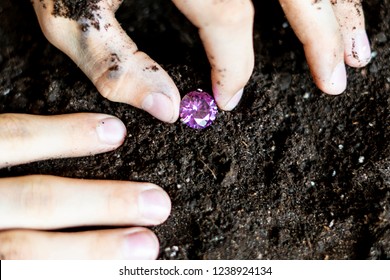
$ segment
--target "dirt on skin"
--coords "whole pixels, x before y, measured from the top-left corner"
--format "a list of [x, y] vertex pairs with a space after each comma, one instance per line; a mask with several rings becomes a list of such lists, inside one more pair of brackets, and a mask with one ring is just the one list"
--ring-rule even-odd
[[[54, 4], [52, 13], [54, 16], [58, 16], [76, 20], [76, 21], [82, 18], [92, 19], [94, 15], [93, 16], [94, 11], [99, 10], [98, 3], [102, 0], [52, 0]], [[39, 1], [45, 1], [41, 0]]]
[[[77, 21], [83, 20], [84, 22], [80, 25], [81, 31], [86, 32], [91, 25], [98, 30], [100, 30], [100, 26], [99, 21], [100, 15], [97, 13], [100, 9], [99, 5], [98, 5], [101, 0], [53, 0], [53, 10], [52, 14], [56, 17], [63, 17], [71, 19]], [[45, 1], [41, 0], [39, 1]]]
[[[348, 89], [341, 96], [329, 96], [320, 92], [312, 82], [301, 46], [285, 19], [277, 1], [256, 1], [255, 47], [256, 63], [253, 75], [245, 90], [243, 100], [233, 112], [221, 112], [212, 126], [202, 131], [193, 130], [178, 122], [171, 125], [161, 123], [142, 111], [124, 104], [116, 104], [101, 97], [92, 84], [70, 59], [48, 43], [42, 34], [29, 1], [2, 0], [0, 4], [1, 23], [0, 28], [0, 113], [15, 112], [38, 114], [57, 114], [77, 112], [102, 112], [115, 115], [124, 121], [128, 129], [128, 136], [123, 146], [111, 153], [75, 159], [49, 160], [0, 170], [1, 177], [31, 174], [48, 174], [80, 178], [150, 181], [161, 186], [171, 195], [173, 208], [170, 218], [161, 226], [153, 227], [161, 242], [161, 259], [390, 259], [390, 126], [389, 119], [390, 97], [390, 0], [372, 0], [363, 2], [368, 33], [373, 51], [373, 59], [367, 67], [360, 69], [348, 68]], [[124, 2], [117, 14], [124, 29], [137, 43], [139, 48], [149, 54], [165, 68], [173, 78], [182, 94], [198, 88], [210, 91], [209, 66], [196, 30], [177, 10], [169, 0], [129, 1]]]

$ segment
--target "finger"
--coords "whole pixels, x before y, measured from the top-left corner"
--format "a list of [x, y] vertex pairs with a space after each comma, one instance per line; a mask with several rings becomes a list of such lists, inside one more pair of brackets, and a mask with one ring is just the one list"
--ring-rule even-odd
[[150, 230], [142, 228], [131, 228], [129, 229], [120, 229], [70, 233], [48, 232], [40, 232], [28, 230], [13, 230], [0, 232], [0, 253], [1, 259], [55, 259], [59, 260], [70, 259], [140, 259], [156, 259], [159, 249], [159, 243], [157, 237]]
[[343, 38], [345, 53], [345, 62], [352, 67], [363, 67], [371, 60], [371, 50], [368, 38], [365, 29], [364, 17], [361, 0], [343, 1], [339, 1], [331, 0], [334, 11], [338, 20]]
[[7, 166], [13, 165], [51, 158], [66, 157], [74, 157], [83, 156], [105, 152], [113, 150], [123, 143], [126, 133], [126, 129], [123, 123], [117, 118], [107, 115], [99, 114], [82, 113], [75, 114], [52, 116], [42, 116], [19, 114], [0, 114], [0, 168]]
[[[162, 121], [173, 122], [177, 120], [179, 112], [180, 95], [174, 83], [167, 73], [154, 61], [146, 54], [138, 50], [134, 42], [128, 37], [114, 17], [114, 13], [120, 1], [103, 0], [93, 5], [93, 8], [88, 7], [73, 14], [65, 9], [67, 5], [64, 1], [63, 8], [53, 9], [53, 1], [42, 2], [35, 0], [34, 7], [41, 27], [45, 35], [50, 42], [70, 57], [82, 70], [94, 84], [102, 95], [112, 101], [127, 103], [136, 107], [143, 109]], [[116, 4], [111, 7], [111, 3]]]
[[83, 180], [48, 176], [36, 175], [20, 177], [0, 179], [0, 229], [23, 228], [46, 229], [54, 229], [79, 226], [116, 225], [157, 225], [166, 220], [170, 213], [171, 205], [169, 197], [164, 190], [154, 184], [146, 183], [88, 180]]
[[187, 17], [191, 22], [199, 28], [199, 33], [201, 38], [211, 65], [211, 77], [214, 96], [218, 105], [221, 109], [229, 111], [235, 108], [239, 102], [243, 93], [243, 89], [252, 74], [254, 63], [253, 36], [253, 30], [254, 10], [252, 2], [248, 0], [235, 0], [225, 1], [193, 0], [189, 1], [181, 0], [172, 0], [176, 5]]
[[297, 0], [280, 0], [281, 5], [293, 29], [303, 45], [308, 63], [315, 82], [320, 89], [326, 93], [331, 94], [340, 94], [346, 89], [346, 71], [344, 63], [344, 46], [337, 19], [336, 18], [331, 3], [327, 1]]

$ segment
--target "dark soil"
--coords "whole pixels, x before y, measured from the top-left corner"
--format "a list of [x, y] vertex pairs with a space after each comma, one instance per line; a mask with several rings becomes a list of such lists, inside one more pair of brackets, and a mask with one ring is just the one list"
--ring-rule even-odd
[[[0, 170], [1, 177], [29, 174], [47, 174], [83, 178], [149, 181], [160, 185], [170, 194], [173, 204], [172, 214], [165, 224], [153, 228], [161, 240], [161, 259], [390, 259], [390, 126], [389, 119], [390, 97], [390, 0], [373, 0], [364, 2], [368, 32], [376, 58], [364, 69], [348, 69], [349, 87], [343, 95], [334, 97], [323, 94], [312, 83], [301, 46], [285, 19], [277, 1], [256, 1], [257, 15], [255, 29], [256, 66], [241, 103], [234, 112], [222, 112], [212, 126], [202, 131], [191, 130], [179, 122], [172, 125], [162, 124], [142, 111], [123, 104], [116, 104], [103, 99], [91, 83], [70, 59], [48, 43], [42, 34], [29, 1], [0, 0], [0, 112], [25, 112], [35, 114], [56, 114], [76, 112], [102, 112], [119, 116], [127, 126], [129, 134], [123, 146], [114, 152], [83, 158], [44, 161]], [[183, 94], [197, 88], [210, 89], [208, 63], [195, 29], [168, 0], [133, 1], [127, 0], [117, 14], [123, 27], [143, 51], [147, 52], [169, 72]]]

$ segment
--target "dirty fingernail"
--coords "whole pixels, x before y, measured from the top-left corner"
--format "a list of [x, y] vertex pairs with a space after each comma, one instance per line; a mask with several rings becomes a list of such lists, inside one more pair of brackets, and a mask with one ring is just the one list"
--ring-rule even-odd
[[160, 93], [149, 93], [143, 101], [142, 105], [142, 109], [146, 111], [155, 117], [165, 122], [172, 122], [173, 120], [173, 116], [174, 110], [172, 101], [169, 97], [164, 94]]
[[371, 51], [370, 44], [368, 38], [368, 37], [365, 31], [357, 31], [355, 35], [353, 40], [352, 47], [353, 57], [363, 66], [367, 64], [370, 61], [371, 57]]
[[122, 143], [125, 137], [126, 133], [126, 128], [122, 122], [119, 119], [115, 118], [107, 118], [102, 120], [101, 120], [96, 128], [97, 134], [101, 142], [102, 142], [109, 145], [117, 145]]
[[346, 88], [347, 79], [346, 76], [346, 71], [345, 67], [344, 62], [339, 62], [341, 63], [337, 64], [332, 73], [329, 81], [330, 85], [330, 90], [328, 93], [333, 95], [337, 95], [342, 93]]
[[243, 93], [243, 88], [242, 88], [232, 97], [225, 107], [224, 110], [229, 111], [233, 110], [238, 104], [242, 97]]
[[149, 189], [144, 191], [140, 194], [139, 201], [139, 205], [140, 211], [143, 217], [153, 224], [157, 224], [161, 223], [166, 220], [170, 213], [171, 209], [171, 202], [169, 197], [163, 190], [157, 189]]
[[126, 259], [131, 260], [152, 260], [157, 257], [159, 248], [159, 244], [157, 239], [151, 232], [143, 231], [139, 231], [132, 233], [128, 234], [125, 238], [125, 248], [124, 254]]

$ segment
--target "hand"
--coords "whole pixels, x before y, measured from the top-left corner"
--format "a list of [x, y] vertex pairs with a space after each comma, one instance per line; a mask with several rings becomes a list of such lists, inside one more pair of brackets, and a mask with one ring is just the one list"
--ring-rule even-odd
[[[75, 227], [102, 226], [156, 225], [165, 221], [169, 214], [171, 205], [168, 195], [159, 187], [150, 183], [86, 180], [39, 175], [0, 179], [0, 259], [153, 259], [157, 257], [159, 249], [158, 239], [150, 230], [140, 227], [125, 228], [106, 230], [96, 230], [68, 233], [51, 231], [47, 230]], [[0, 168], [50, 158], [82, 156], [110, 151], [122, 144], [126, 134], [125, 126], [119, 119], [107, 115], [84, 113], [44, 117], [20, 114], [0, 114]]]
[[[76, 14], [70, 1], [60, 0], [52, 0], [46, 1], [32, 0], [33, 5], [43, 32], [50, 42], [70, 57], [82, 70], [94, 84], [102, 95], [112, 101], [127, 103], [136, 107], [143, 109], [162, 121], [169, 122], [174, 122], [178, 119], [180, 98], [178, 90], [172, 80], [162, 68], [146, 54], [138, 50], [136, 45], [125, 33], [115, 18], [115, 12], [123, 1], [117, 0], [86, 1], [85, 7], [76, 6]], [[217, 103], [222, 110], [232, 110], [238, 103], [242, 95], [243, 89], [253, 71], [254, 59], [252, 36], [254, 10], [250, 0], [217, 1], [201, 0], [192, 1], [176, 0], [172, 2], [197, 26], [212, 68], [211, 73], [213, 91]]]
[[350, 66], [355, 67], [363, 67], [370, 61], [371, 53], [369, 42], [365, 29], [364, 17], [361, 2], [360, 0], [280, 0], [281, 5], [284, 10], [289, 21], [297, 36], [303, 44], [306, 56], [314, 81], [321, 90], [329, 94], [341, 94], [346, 88], [347, 82], [346, 71], [344, 62]]

